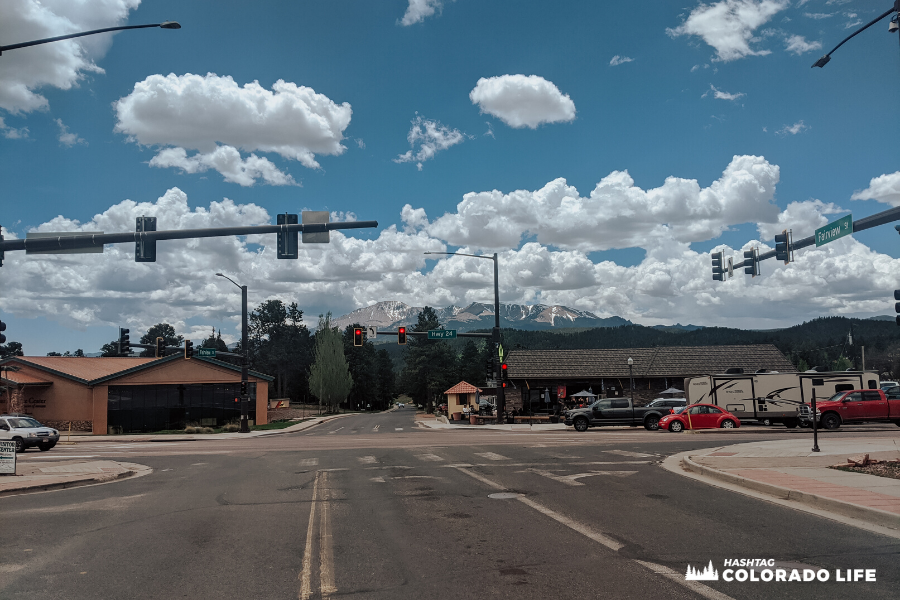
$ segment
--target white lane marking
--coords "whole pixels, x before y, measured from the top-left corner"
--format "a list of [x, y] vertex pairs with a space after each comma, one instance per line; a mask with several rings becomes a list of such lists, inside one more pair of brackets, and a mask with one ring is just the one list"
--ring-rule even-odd
[[370, 481], [375, 482], [381, 483], [385, 483], [386, 482], [383, 476], [378, 476], [380, 477], [376, 477], [370, 478]]
[[192, 466], [200, 466], [208, 464], [209, 463], [201, 462], [199, 463], [194, 463], [190, 465]]
[[320, 585], [321, 597], [324, 599], [329, 597], [333, 593], [337, 591], [334, 574], [334, 564], [332, 546], [333, 539], [328, 516], [328, 511], [329, 505], [328, 500], [327, 473], [323, 481], [323, 496], [321, 506], [320, 531], [319, 543], [320, 547]]
[[417, 455], [417, 458], [424, 461], [429, 461], [434, 462], [443, 461], [444, 459], [434, 454], [423, 454], [421, 455]]
[[306, 459], [301, 459], [299, 462], [299, 466], [317, 466], [319, 462], [319, 458], [308, 458]]
[[[55, 456], [28, 456], [26, 460], [35, 460], [58, 459], [63, 458], [67, 459], [72, 458], [92, 458], [100, 456], [96, 454], [94, 455], [67, 455], [63, 457]], [[22, 458], [16, 459], [21, 462], [24, 462]]]
[[[585, 524], [579, 523], [536, 502], [524, 496], [518, 496], [517, 500], [522, 502], [528, 506], [580, 533], [585, 536], [613, 550], [617, 551], [625, 545], [601, 533], [595, 531]], [[472, 477], [490, 487], [499, 490], [507, 489], [483, 476], [468, 469], [462, 468], [458, 468], [459, 471]]]
[[376, 425], [373, 427], [373, 431], [378, 431], [378, 430], [380, 426], [381, 425]]
[[[517, 500], [596, 542], [614, 551], [620, 550], [624, 545], [616, 540], [598, 532], [593, 531], [590, 527], [554, 511], [524, 496], [518, 496]], [[733, 598], [695, 581], [684, 580], [683, 575], [663, 566], [634, 559], [637, 563], [652, 571], [686, 587], [709, 600], [734, 600]], [[481, 475], [465, 468], [458, 468], [459, 471], [468, 475], [494, 489], [505, 490], [505, 488]]]
[[444, 479], [441, 477], [434, 476], [418, 475], [411, 475], [407, 476], [395, 476], [391, 479]]
[[483, 453], [475, 453], [475, 455], [489, 460], [496, 461], [509, 460], [509, 458], [492, 452], [487, 452]]
[[654, 454], [650, 454], [630, 451], [622, 450], [606, 450], [605, 453], [610, 453], [619, 455], [624, 456], [641, 458], [645, 458], [657, 456]]
[[301, 581], [301, 588], [299, 596], [300, 600], [308, 600], [312, 594], [311, 582], [312, 576], [312, 550], [313, 536], [320, 473], [316, 473], [312, 495], [311, 505], [304, 555], [302, 561], [302, 569], [299, 578]]
[[624, 477], [635, 474], [637, 471], [594, 471], [570, 475], [560, 475], [547, 471], [532, 468], [526, 470], [535, 473], [556, 481], [572, 486], [582, 486], [586, 484], [576, 481], [581, 478], [595, 476], [599, 475], [606, 476]]
[[373, 464], [377, 462], [376, 458], [373, 456], [360, 456], [362, 457], [357, 457], [357, 459], [360, 463], [365, 464]]
[[330, 434], [334, 434], [343, 429], [345, 427], [339, 427], [339, 428], [332, 431], [328, 432]]
[[689, 581], [684, 579], [684, 575], [661, 565], [634, 559], [636, 562], [655, 573], [663, 576], [681, 585], [710, 600], [735, 600], [729, 596], [696, 581]]
[[401, 431], [405, 428], [399, 427], [401, 428], [395, 428], [395, 431]]

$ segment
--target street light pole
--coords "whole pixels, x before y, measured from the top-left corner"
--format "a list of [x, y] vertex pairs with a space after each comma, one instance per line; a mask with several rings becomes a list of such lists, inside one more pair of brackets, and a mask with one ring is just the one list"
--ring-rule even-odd
[[848, 36], [830, 51], [817, 60], [812, 66], [812, 68], [818, 67], [823, 68], [831, 59], [831, 54], [852, 38], [892, 13], [897, 13], [889, 26], [889, 32], [897, 31], [896, 20], [900, 14], [900, 0], [894, 0], [894, 5], [888, 10]]
[[633, 367], [633, 360], [630, 356], [627, 360], [627, 363], [629, 367], [630, 391], [630, 396], [633, 403], [634, 390]]
[[[454, 252], [424, 252], [428, 255], [433, 254], [456, 255], [493, 260], [494, 288], [494, 302], [495, 324], [492, 330], [491, 340], [494, 347], [494, 351], [498, 353], [501, 341], [500, 323], [499, 282], [498, 254], [494, 253], [490, 256], [469, 254]], [[496, 411], [497, 423], [499, 424], [501, 415], [505, 412], [505, 389], [503, 386], [500, 361], [496, 361], [495, 378], [497, 385], [497, 407]]]
[[242, 350], [241, 379], [241, 393], [240, 398], [241, 410], [240, 433], [250, 433], [248, 419], [249, 415], [248, 410], [249, 392], [248, 369], [249, 358], [248, 351], [248, 289], [246, 285], [240, 285], [230, 278], [221, 273], [216, 273], [216, 275], [227, 279], [241, 289], [242, 297]]
[[27, 47], [69, 39], [108, 32], [122, 30], [148, 28], [180, 29], [181, 25], [177, 22], [173, 21], [168, 21], [161, 23], [153, 24], [112, 27], [94, 30], [31, 41], [8, 45], [0, 46], [0, 55], [5, 51]]

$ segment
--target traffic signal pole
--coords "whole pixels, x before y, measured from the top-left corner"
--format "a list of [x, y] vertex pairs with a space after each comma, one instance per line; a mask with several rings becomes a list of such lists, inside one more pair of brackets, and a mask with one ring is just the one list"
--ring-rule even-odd
[[245, 433], [250, 433], [248, 419], [249, 386], [248, 379], [248, 362], [249, 358], [248, 351], [248, 289], [246, 285], [241, 286], [242, 298], [242, 347], [243, 355], [241, 363], [241, 415], [240, 432]]
[[[494, 352], [498, 351], [501, 342], [500, 327], [500, 314], [498, 272], [498, 253], [493, 253], [494, 279], [494, 295], [495, 325], [492, 332], [492, 340], [494, 344]], [[505, 388], [503, 387], [502, 376], [500, 369], [500, 356], [496, 362], [497, 368], [497, 406], [496, 411], [497, 422], [499, 425], [501, 416], [505, 411]]]

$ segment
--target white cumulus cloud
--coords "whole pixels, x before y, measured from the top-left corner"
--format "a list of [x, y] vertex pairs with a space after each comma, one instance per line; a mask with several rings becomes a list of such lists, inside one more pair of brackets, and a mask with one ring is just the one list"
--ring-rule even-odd
[[895, 207], [900, 206], [900, 171], [889, 174], [885, 174], [871, 179], [869, 187], [863, 190], [855, 192], [851, 197], [852, 200], [875, 200]]
[[[48, 99], [37, 91], [44, 86], [67, 90], [75, 86], [90, 73], [105, 72], [94, 62], [105, 54], [112, 42], [112, 34], [100, 34], [86, 37], [6, 51], [0, 60], [0, 108], [14, 114], [48, 109]], [[78, 1], [56, 0], [3, 0], [0, 4], [0, 43], [7, 45], [125, 24], [129, 13], [140, 4], [140, 0], [82, 0]], [[172, 32], [159, 32], [165, 36]]]
[[806, 125], [802, 119], [792, 125], [785, 125], [775, 133], [778, 135], [784, 136], [791, 135], [796, 135], [811, 128]]
[[701, 4], [693, 10], [684, 22], [677, 27], [667, 29], [667, 33], [673, 37], [684, 35], [698, 36], [715, 49], [717, 54], [716, 60], [727, 62], [748, 56], [769, 54], [770, 50], [756, 50], [751, 47], [755, 30], [770, 20], [772, 16], [785, 9], [790, 3], [786, 0], [724, 0], [711, 4]]
[[87, 142], [76, 134], [69, 131], [68, 127], [63, 123], [61, 119], [54, 119], [59, 129], [58, 141], [62, 146], [71, 147], [78, 144], [82, 144], [87, 145]]
[[[220, 172], [227, 180], [249, 185], [260, 178], [273, 185], [292, 184], [294, 179], [280, 171], [269, 160], [252, 154], [246, 159], [241, 158], [240, 151], [275, 153], [286, 159], [298, 161], [307, 168], [320, 168], [315, 154], [340, 155], [347, 149], [341, 142], [352, 115], [350, 103], [339, 104], [310, 88], [279, 80], [268, 91], [256, 81], [239, 86], [230, 76], [205, 75], [152, 75], [136, 83], [132, 92], [114, 103], [117, 119], [115, 131], [128, 135], [129, 139], [143, 145], [161, 147], [160, 153], [150, 162], [154, 166], [178, 167], [189, 173], [198, 172], [211, 168]], [[194, 150], [198, 153], [188, 157], [187, 150]]]
[[786, 51], [797, 55], [801, 55], [807, 52], [821, 49], [822, 45], [820, 41], [808, 42], [803, 36], [797, 35], [791, 35], [785, 39], [785, 47]]
[[626, 63], [635, 61], [631, 57], [616, 55], [612, 57], [609, 63], [610, 66], [617, 66]]
[[540, 76], [515, 74], [480, 79], [469, 96], [472, 103], [478, 105], [482, 113], [490, 114], [500, 119], [509, 126], [516, 128], [528, 127], [534, 129], [544, 123], [568, 122], [574, 120], [576, 113], [575, 104], [568, 95], [562, 94], [556, 85]]
[[418, 170], [422, 170], [424, 161], [431, 159], [439, 152], [464, 141], [465, 135], [458, 130], [447, 127], [437, 121], [425, 119], [421, 116], [417, 116], [412, 122], [411, 128], [407, 135], [407, 139], [412, 149], [394, 159], [396, 163], [416, 162]]
[[703, 98], [707, 97], [712, 91], [714, 99], [720, 99], [732, 101], [735, 101], [746, 95], [746, 94], [742, 92], [738, 93], [730, 93], [720, 90], [716, 88], [710, 83], [710, 89], [701, 96]]
[[424, 21], [424, 19], [433, 15], [441, 10], [443, 4], [442, 0], [410, 0], [403, 17], [399, 22], [402, 26], [409, 26]]

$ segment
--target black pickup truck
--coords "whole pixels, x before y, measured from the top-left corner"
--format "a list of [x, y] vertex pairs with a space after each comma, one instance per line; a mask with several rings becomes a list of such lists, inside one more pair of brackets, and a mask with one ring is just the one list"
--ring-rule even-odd
[[577, 431], [583, 432], [592, 427], [607, 425], [624, 425], [635, 426], [642, 425], [648, 430], [658, 430], [660, 418], [670, 412], [671, 408], [664, 406], [642, 407], [634, 407], [631, 400], [627, 398], [612, 398], [610, 399], [599, 399], [586, 408], [575, 409], [566, 411], [565, 416], [565, 425], [574, 427]]

